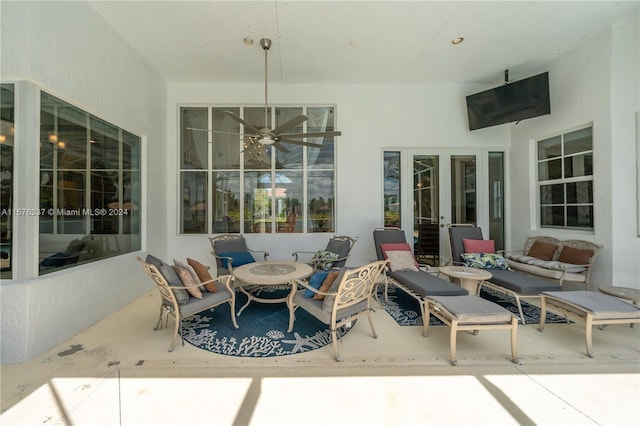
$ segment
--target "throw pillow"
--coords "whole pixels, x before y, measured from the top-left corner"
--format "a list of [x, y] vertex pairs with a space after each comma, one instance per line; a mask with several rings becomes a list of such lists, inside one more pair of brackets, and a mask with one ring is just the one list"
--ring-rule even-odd
[[187, 292], [192, 296], [200, 299], [204, 298], [198, 284], [195, 280], [192, 274], [188, 269], [177, 266], [172, 267], [182, 282], [183, 286], [186, 287]]
[[213, 293], [217, 291], [217, 285], [213, 278], [209, 272], [207, 267], [201, 263], [191, 258], [187, 258], [187, 262], [194, 270], [206, 290]]
[[415, 259], [412, 253], [408, 251], [388, 251], [384, 254], [386, 254], [389, 261], [389, 266], [392, 271], [418, 271]]
[[[337, 291], [345, 273], [346, 273], [352, 268], [343, 268], [336, 277], [327, 291], [327, 292], [332, 293], [338, 292]], [[323, 299], [323, 303], [322, 307], [323, 311], [329, 313], [332, 311], [334, 302], [336, 297], [335, 295], [328, 295]]]
[[589, 260], [594, 254], [593, 250], [580, 249], [574, 248], [570, 246], [564, 246], [557, 260], [560, 262], [573, 264], [576, 265], [585, 265], [589, 264]]
[[191, 274], [198, 286], [201, 287], [201, 281], [199, 277], [192, 266], [187, 263], [174, 259], [174, 265], [183, 268], [187, 269]]
[[[168, 284], [172, 287], [181, 287], [183, 286], [181, 281], [172, 267], [164, 262], [160, 259], [150, 254], [146, 258], [146, 262], [155, 266]], [[189, 300], [189, 293], [184, 289], [180, 288], [172, 289], [178, 304], [186, 304]]]
[[527, 256], [534, 257], [546, 261], [551, 261], [558, 247], [557, 245], [543, 242], [541, 241], [535, 241], [532, 245], [527, 254]]
[[335, 261], [339, 259], [339, 254], [330, 251], [324, 250], [316, 253], [314, 257], [314, 261], [316, 265], [317, 269], [326, 271], [330, 270], [333, 265]]
[[[315, 289], [319, 289], [325, 280], [329, 273], [329, 271], [316, 271], [311, 277], [308, 282], [309, 285]], [[306, 289], [303, 297], [308, 298], [314, 297], [317, 293], [313, 292], [312, 290]]]
[[[327, 292], [340, 273], [340, 271], [330, 271], [322, 283], [318, 291]], [[322, 300], [326, 297], [322, 294], [317, 294], [317, 293], [312, 296], [316, 300]]]
[[462, 256], [466, 266], [474, 268], [485, 269], [506, 270], [510, 270], [510, 268], [503, 256], [493, 253], [463, 253]]
[[469, 239], [463, 238], [463, 244], [465, 253], [495, 253], [495, 244], [494, 240], [483, 240]]
[[[409, 253], [413, 253], [411, 246], [407, 243], [383, 243], [379, 245], [381, 249], [386, 260], [388, 258], [387, 251], [408, 251]], [[416, 261], [415, 266], [419, 268], [419, 264]]]
[[218, 255], [224, 259], [221, 259], [223, 268], [227, 268], [229, 267], [227, 258], [231, 258], [232, 267], [236, 267], [255, 262], [255, 260], [252, 255], [248, 252], [231, 252], [227, 253], [221, 253]]

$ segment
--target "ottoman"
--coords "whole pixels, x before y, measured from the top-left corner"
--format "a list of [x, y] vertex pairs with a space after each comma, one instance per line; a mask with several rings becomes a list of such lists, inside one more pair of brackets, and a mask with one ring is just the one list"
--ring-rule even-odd
[[514, 363], [518, 363], [517, 344], [517, 332], [518, 318], [506, 309], [492, 302], [473, 295], [466, 296], [430, 296], [426, 297], [428, 316], [424, 319], [425, 325], [425, 332], [428, 332], [429, 317], [431, 314], [438, 318], [450, 327], [450, 358], [453, 365], [457, 365], [456, 344], [458, 330], [472, 330], [475, 334], [482, 329], [511, 329], [511, 358]]
[[592, 291], [582, 290], [584, 291], [565, 291], [543, 292], [541, 296], [541, 311], [539, 327], [539, 332], [544, 330], [547, 309], [557, 312], [572, 320], [579, 319], [585, 321], [585, 339], [587, 355], [593, 358], [592, 343], [592, 329], [593, 325], [616, 324], [631, 324], [640, 322], [640, 308], [615, 297]]

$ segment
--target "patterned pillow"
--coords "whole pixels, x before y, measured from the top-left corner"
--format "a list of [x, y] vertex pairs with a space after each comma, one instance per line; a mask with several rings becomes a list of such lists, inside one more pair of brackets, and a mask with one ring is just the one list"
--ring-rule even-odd
[[503, 256], [493, 253], [463, 253], [462, 256], [466, 266], [474, 268], [484, 269], [507, 270], [511, 270]]
[[182, 282], [183, 286], [186, 287], [187, 292], [192, 296], [199, 299], [204, 298], [198, 284], [192, 274], [188, 269], [178, 266], [173, 266], [174, 270]]
[[339, 255], [333, 252], [324, 250], [317, 252], [314, 258], [315, 263], [317, 268], [326, 271], [330, 270], [333, 265], [335, 261], [339, 259]]

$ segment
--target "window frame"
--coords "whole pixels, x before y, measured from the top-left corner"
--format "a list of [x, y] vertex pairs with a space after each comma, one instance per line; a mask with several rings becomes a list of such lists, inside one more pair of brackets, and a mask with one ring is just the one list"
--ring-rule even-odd
[[[254, 167], [248, 167], [246, 155], [254, 155], [246, 143], [249, 137], [237, 138], [240, 153], [236, 165], [220, 167], [214, 163], [214, 132], [207, 131], [206, 162], [202, 157], [205, 151], [200, 145], [200, 167], [194, 168], [185, 167], [184, 155], [187, 141], [193, 136], [187, 133], [185, 111], [206, 109], [206, 119], [200, 117], [200, 124], [206, 123], [206, 129], [213, 129], [217, 122], [214, 116], [222, 111], [231, 111], [256, 127], [261, 128], [264, 120], [264, 105], [248, 104], [178, 104], [177, 109], [178, 140], [177, 147], [178, 195], [177, 235], [206, 235], [226, 233], [274, 234], [289, 233], [304, 234], [332, 232], [336, 230], [337, 165], [336, 137], [321, 138], [323, 146], [311, 160], [310, 148], [306, 146], [286, 145], [293, 150], [300, 153], [300, 160], [294, 160], [296, 167], [280, 166], [284, 151], [272, 146], [265, 146], [265, 163]], [[294, 133], [330, 131], [337, 127], [337, 109], [335, 104], [280, 104], [268, 106], [267, 127], [272, 128], [300, 114], [305, 114], [309, 119], [287, 132]], [[189, 223], [191, 213], [187, 209], [187, 202], [193, 207], [197, 201], [191, 199], [191, 187], [188, 192], [184, 180], [192, 172], [202, 173], [203, 197], [196, 199], [206, 211], [195, 223]], [[236, 193], [228, 192], [238, 211], [229, 210], [228, 205], [221, 207], [218, 202], [220, 187], [212, 183], [221, 181], [220, 174], [234, 175]], [[271, 185], [265, 188], [266, 201], [264, 217], [256, 218], [256, 190], [265, 185]], [[324, 125], [313, 124], [315, 113], [329, 115]], [[293, 190], [300, 198], [291, 198], [281, 193]], [[286, 188], [286, 179], [293, 180], [295, 188]], [[329, 152], [328, 164], [322, 163], [322, 155], [326, 156]], [[252, 186], [248, 179], [252, 178], [254, 182], [261, 181], [261, 185]], [[224, 123], [216, 130], [229, 131]], [[235, 143], [235, 136], [229, 134], [228, 139]], [[242, 125], [238, 123], [238, 128], [233, 131], [242, 132]], [[278, 119], [283, 110], [288, 116]], [[254, 188], [253, 196], [246, 192]], [[253, 123], [261, 117], [260, 123]], [[322, 190], [321, 196], [316, 190]]]
[[[43, 89], [39, 93], [39, 117], [40, 153], [37, 167], [40, 177], [38, 185], [39, 195], [39, 247], [38, 272], [40, 276], [61, 270], [140, 250], [142, 246], [142, 148], [143, 138]], [[81, 181], [77, 189], [66, 184], [65, 175], [77, 175]], [[66, 163], [65, 157], [76, 158], [72, 167]], [[80, 203], [67, 203], [66, 197], [76, 198]], [[66, 221], [72, 222], [70, 229], [65, 226]], [[42, 191], [50, 185], [50, 191]], [[50, 116], [44, 121], [45, 114]]]
[[[563, 229], [575, 231], [594, 232], [596, 224], [594, 214], [595, 207], [594, 186], [594, 173], [593, 168], [594, 158], [593, 122], [550, 135], [535, 141], [536, 194], [538, 227], [548, 229]], [[566, 153], [566, 145], [573, 140], [566, 140], [568, 136], [574, 135], [589, 129], [589, 136], [590, 148]], [[583, 174], [567, 176], [567, 160], [580, 157], [584, 155], [583, 165], [585, 170]], [[551, 157], [541, 158], [541, 144], [549, 142], [558, 138], [560, 153]], [[576, 193], [578, 190], [577, 186], [586, 182], [587, 197], [590, 201], [569, 200], [569, 185], [575, 186]], [[562, 209], [562, 224], [553, 223], [554, 213], [544, 214], [544, 208]], [[578, 216], [581, 209], [584, 213], [586, 207], [588, 212], [587, 216], [591, 222], [591, 226], [580, 226]], [[559, 168], [546, 167], [546, 176], [541, 176], [541, 171], [545, 164], [549, 164], [553, 161], [559, 162]], [[554, 185], [562, 185], [562, 202], [554, 201], [553, 197], [560, 197], [560, 192], [553, 193]], [[542, 193], [545, 186], [550, 192], [547, 197], [551, 198], [551, 202], [544, 202]], [[545, 216], [551, 217], [552, 223], [544, 223]], [[554, 170], [559, 176], [552, 176]], [[575, 209], [575, 213], [570, 213], [571, 209]]]

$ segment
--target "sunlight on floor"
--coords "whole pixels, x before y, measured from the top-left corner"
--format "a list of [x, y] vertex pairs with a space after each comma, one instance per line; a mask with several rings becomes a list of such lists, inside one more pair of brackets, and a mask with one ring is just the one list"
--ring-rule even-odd
[[[47, 424], [82, 425], [170, 425], [192, 423], [206, 418], [215, 420], [215, 425], [273, 425], [276, 418], [279, 425], [351, 424], [402, 425], [422, 424], [426, 419], [436, 424], [601, 424], [632, 425], [638, 417], [638, 408], [612, 412], [611, 406], [635, 407], [640, 384], [636, 374], [451, 375], [378, 377], [303, 377], [161, 378], [119, 377], [117, 370], [110, 378], [56, 378], [41, 387], [2, 415], [0, 421], [4, 425]], [[606, 387], [613, 391], [603, 394], [597, 391]]]

